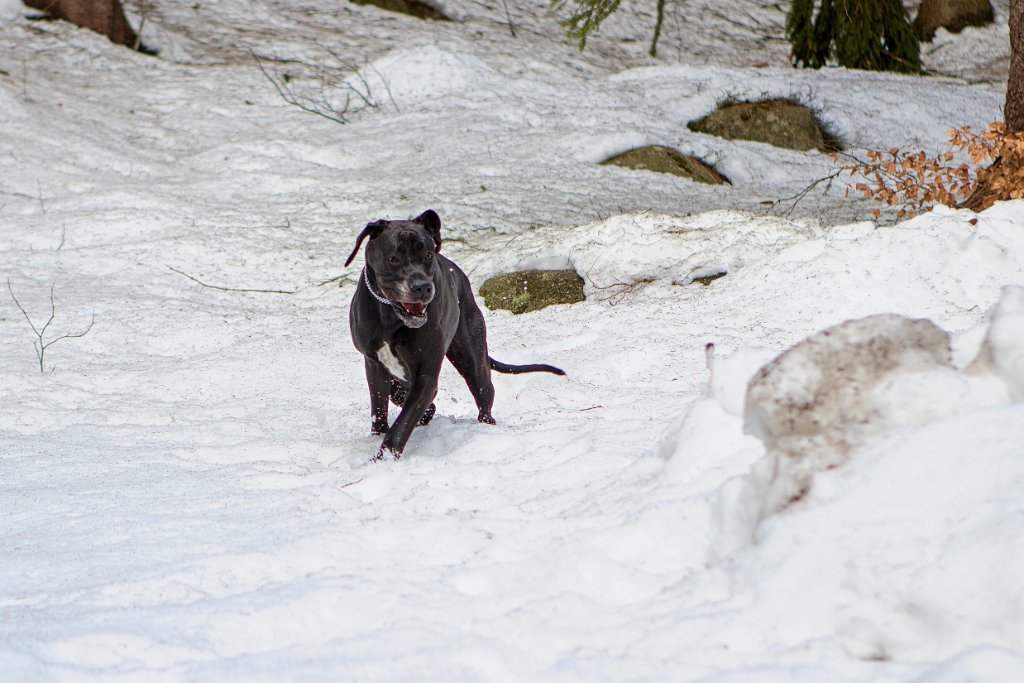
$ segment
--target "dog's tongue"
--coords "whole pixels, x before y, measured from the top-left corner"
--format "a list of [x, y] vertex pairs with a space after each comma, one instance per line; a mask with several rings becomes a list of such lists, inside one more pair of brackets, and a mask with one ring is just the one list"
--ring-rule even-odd
[[418, 316], [423, 315], [425, 308], [424, 304], [420, 303], [408, 303], [402, 302], [401, 304], [404, 309], [410, 314]]

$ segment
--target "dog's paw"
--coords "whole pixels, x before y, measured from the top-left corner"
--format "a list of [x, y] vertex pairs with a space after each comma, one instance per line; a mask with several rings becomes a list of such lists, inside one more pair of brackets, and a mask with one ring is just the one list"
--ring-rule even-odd
[[478, 422], [491, 425], [495, 425], [496, 421], [490, 413], [481, 412], [478, 416]]
[[419, 422], [419, 426], [425, 426], [429, 424], [435, 414], [436, 408], [435, 404], [431, 403], [424, 413]]
[[401, 459], [401, 452], [382, 445], [378, 452], [372, 459], [374, 461], [381, 461], [385, 460], [385, 456], [389, 455], [392, 459], [396, 461]]

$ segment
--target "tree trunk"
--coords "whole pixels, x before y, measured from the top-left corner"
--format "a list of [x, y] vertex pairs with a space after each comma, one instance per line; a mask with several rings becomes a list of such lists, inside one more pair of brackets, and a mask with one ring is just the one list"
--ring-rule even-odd
[[113, 42], [135, 48], [137, 41], [136, 35], [126, 19], [120, 0], [23, 0], [27, 6], [40, 10], [57, 19], [62, 19], [104, 35]]
[[[1009, 10], [1009, 23], [1011, 56], [1007, 90], [1004, 108], [1004, 119], [1007, 135], [1024, 134], [1024, 0], [1011, 0]], [[1005, 188], [1018, 189], [1020, 185], [1019, 179], [1023, 172], [1020, 155], [1011, 154], [1008, 158], [1001, 157], [995, 160], [988, 170], [984, 179], [970, 196], [961, 205], [974, 211], [981, 211], [990, 207], [994, 202], [1012, 198]], [[994, 187], [997, 183], [1003, 188]]]
[[1004, 109], [1004, 114], [1007, 133], [1024, 133], [1024, 0], [1011, 0], [1009, 12], [1009, 21], [1011, 56], [1007, 91]]

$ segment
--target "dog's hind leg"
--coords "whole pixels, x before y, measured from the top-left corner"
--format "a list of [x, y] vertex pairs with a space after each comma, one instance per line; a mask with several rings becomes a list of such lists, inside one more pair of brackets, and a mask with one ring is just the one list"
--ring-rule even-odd
[[466, 339], [460, 340], [461, 334], [457, 334], [448, 350], [447, 357], [466, 382], [474, 398], [478, 408], [478, 422], [495, 425], [495, 421], [491, 413], [495, 394], [490, 375], [490, 370], [485, 349], [482, 355], [467, 353], [460, 342], [467, 343]]
[[[406, 389], [396, 380], [392, 378], [390, 386], [390, 398], [392, 403], [399, 407], [404, 405], [407, 395]], [[436, 411], [436, 405], [431, 403], [419, 421], [419, 426], [425, 426], [429, 424]]]

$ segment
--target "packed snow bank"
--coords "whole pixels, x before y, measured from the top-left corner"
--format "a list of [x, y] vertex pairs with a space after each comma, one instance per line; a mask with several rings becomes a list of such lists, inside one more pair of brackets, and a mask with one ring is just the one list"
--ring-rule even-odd
[[894, 315], [878, 315], [839, 324], [805, 339], [760, 369], [749, 381], [745, 398], [744, 431], [762, 440], [768, 453], [755, 467], [751, 478], [763, 497], [759, 516], [773, 514], [807, 494], [815, 474], [844, 464], [853, 451], [893, 428], [926, 425], [953, 414], [1024, 398], [1024, 286], [1006, 286], [993, 310], [979, 355], [966, 372], [958, 372], [951, 363], [949, 335], [928, 320], [912, 320]]
[[851, 451], [874, 435], [916, 419], [896, 404], [881, 405], [876, 394], [908, 377], [952, 368], [948, 335], [928, 320], [912, 320], [889, 314], [846, 322], [816, 334], [793, 347], [760, 370], [749, 382], [744, 413], [744, 431], [762, 440], [770, 455], [758, 465], [768, 480], [763, 515], [772, 513], [805, 495], [814, 472], [842, 465]]
[[[858, 449], [845, 466], [819, 472], [802, 503], [762, 520], [763, 493], [749, 473], [766, 449], [742, 430], [743, 391], [759, 365], [815, 331], [850, 318], [887, 311], [929, 319], [953, 333], [954, 367], [968, 366], [988, 334], [993, 350], [1012, 346], [980, 325], [1005, 284], [1024, 280], [1023, 201], [976, 216], [940, 210], [888, 230], [864, 223], [836, 228], [728, 211], [680, 218], [640, 213], [572, 229], [545, 227], [520, 236], [446, 242], [445, 249], [479, 285], [486, 274], [528, 263], [571, 263], [587, 276], [587, 301], [520, 316], [486, 310], [491, 353], [509, 362], [544, 361], [565, 366], [569, 377], [496, 377], [495, 427], [478, 425], [464, 381], [444, 370], [433, 423], [415, 432], [402, 462], [374, 465], [361, 357], [349, 345], [343, 316], [353, 287], [309, 287], [290, 297], [209, 290], [162, 267], [168, 253], [199, 258], [221, 251], [225, 235], [202, 224], [172, 240], [112, 239], [113, 226], [76, 214], [70, 204], [50, 204], [51, 219], [68, 220], [69, 246], [44, 250], [21, 216], [8, 219], [15, 287], [61, 275], [59, 313], [96, 310], [96, 330], [53, 351], [54, 375], [35, 373], [25, 322], [10, 315], [0, 354], [4, 403], [0, 434], [9, 457], [0, 460], [9, 509], [0, 521], [10, 551], [1, 565], [0, 598], [13, 616], [0, 624], [0, 662], [43, 681], [91, 677], [212, 681], [350, 676], [374, 680], [757, 680], [867, 681], [943, 675], [943, 663], [976, 647], [1018, 648], [1022, 407], [1003, 402], [889, 431]], [[295, 277], [295, 261], [263, 255], [294, 239], [294, 230], [260, 229], [251, 243], [239, 239], [213, 282], [258, 266], [269, 281]], [[344, 258], [360, 225], [324, 238], [325, 257]], [[994, 329], [1014, 329], [1013, 289], [993, 311]], [[994, 654], [952, 670], [1015, 666]], [[46, 290], [26, 288], [30, 313], [47, 310]], [[728, 273], [704, 287], [692, 278], [715, 268]], [[930, 384], [906, 388], [913, 409]], [[714, 342], [709, 378], [705, 347]]]
[[1024, 507], [1018, 490], [1024, 474], [1024, 405], [1000, 405], [970, 411], [920, 427], [895, 431], [857, 453], [855, 460], [842, 467], [815, 474], [815, 486], [801, 505], [762, 521], [756, 533], [757, 543], [731, 555], [733, 580], [757, 599], [757, 622], [777, 624], [779, 640], [793, 644], [827, 633], [855, 658], [920, 660], [940, 658], [985, 643], [1020, 652], [1024, 647], [1020, 624], [1024, 616], [1024, 587], [1015, 579], [1024, 573], [1024, 537], [1019, 533]]
[[479, 97], [498, 96], [509, 87], [508, 81], [479, 58], [463, 53], [454, 52], [430, 45], [411, 50], [402, 49], [392, 52], [362, 69], [360, 78], [348, 81], [353, 90], [374, 93], [378, 102], [385, 105], [390, 98], [400, 109], [406, 110], [418, 107], [445, 106], [448, 97], [468, 92], [474, 93]]
[[[1024, 286], [1007, 286], [989, 315], [979, 358], [962, 371], [951, 364], [947, 334], [929, 321], [882, 315], [844, 323], [805, 339], [755, 373], [747, 384], [745, 431], [758, 435], [767, 450], [745, 473], [721, 484], [710, 556], [750, 601], [756, 622], [776, 624], [773, 636], [780, 646], [794, 646], [826, 633], [852, 657], [870, 661], [942, 659], [960, 651], [965, 653], [923, 675], [920, 680], [1015, 680], [1023, 671], [1024, 586], [1011, 577], [1024, 575], [1024, 500], [1018, 494], [1024, 475], [1024, 406], [1014, 403], [1024, 345]], [[756, 349], [719, 360], [709, 353], [711, 376], [707, 399], [689, 411], [675, 458], [693, 460], [693, 448], [711, 445], [710, 434], [717, 432], [722, 443], [748, 451], [722, 416], [735, 413], [735, 386], [765, 351]]]

